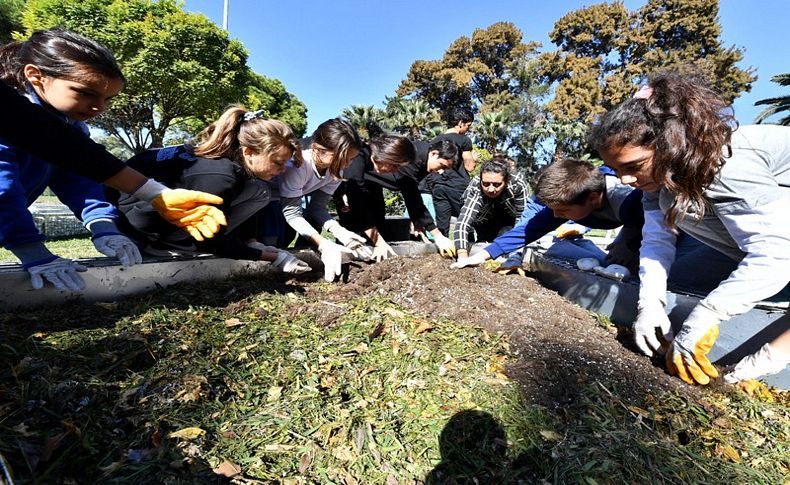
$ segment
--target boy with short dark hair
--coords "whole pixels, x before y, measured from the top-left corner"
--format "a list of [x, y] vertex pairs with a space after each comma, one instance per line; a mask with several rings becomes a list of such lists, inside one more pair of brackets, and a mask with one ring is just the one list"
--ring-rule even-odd
[[609, 253], [606, 257], [606, 264], [614, 263], [632, 267], [638, 256], [638, 252], [641, 241], [641, 228], [644, 221], [641, 200], [641, 191], [621, 183], [619, 179], [606, 168], [597, 168], [587, 161], [564, 159], [548, 166], [538, 178], [535, 198], [530, 199], [518, 225], [508, 232], [495, 239], [486, 249], [467, 258], [460, 259], [450, 267], [455, 268], [478, 265], [489, 259], [494, 259], [522, 248], [570, 220], [591, 228], [612, 229], [623, 226], [617, 238], [608, 248]]

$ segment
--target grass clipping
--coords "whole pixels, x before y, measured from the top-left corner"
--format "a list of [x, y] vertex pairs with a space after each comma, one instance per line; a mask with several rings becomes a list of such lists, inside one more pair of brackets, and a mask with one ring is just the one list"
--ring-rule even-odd
[[[211, 304], [205, 288], [183, 287], [178, 291], [121, 303], [66, 307], [62, 310], [0, 316], [3, 370], [0, 393], [0, 451], [13, 466], [19, 483], [67, 479], [120, 483], [188, 483], [226, 477], [238, 483], [504, 483], [549, 481], [555, 483], [785, 483], [790, 465], [788, 396], [754, 384], [738, 390], [709, 391], [703, 401], [693, 402], [678, 396], [648, 397], [638, 405], [624, 401], [602, 382], [584, 388], [575, 402], [555, 410], [523, 402], [516, 384], [506, 377], [505, 368], [512, 355], [505, 339], [475, 327], [425, 318], [379, 298], [355, 300], [339, 304], [299, 295], [258, 293], [231, 304]], [[62, 320], [71, 324], [30, 334], [26, 328], [39, 322]], [[228, 291], [218, 285], [213, 296]]]

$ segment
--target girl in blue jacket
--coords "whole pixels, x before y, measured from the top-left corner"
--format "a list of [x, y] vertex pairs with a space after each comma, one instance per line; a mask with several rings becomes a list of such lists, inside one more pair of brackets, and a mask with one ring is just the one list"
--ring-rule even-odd
[[[90, 232], [96, 249], [107, 256], [116, 257], [124, 266], [141, 263], [141, 256], [134, 243], [119, 232], [115, 224], [119, 213], [104, 198], [101, 185], [67, 170], [56, 167], [0, 138], [0, 244], [12, 252], [30, 274], [33, 288], [40, 289], [47, 280], [59, 289], [77, 291], [86, 287], [78, 273], [86, 268], [73, 261], [53, 255], [44, 244], [45, 237], [36, 227], [28, 208], [48, 187], [83, 223]], [[0, 78], [34, 103], [42, 106], [55, 117], [78, 128], [88, 137], [89, 131], [85, 122], [104, 111], [109, 101], [123, 89], [125, 80], [111, 52], [96, 42], [62, 29], [37, 31], [26, 41], [10, 43], [0, 48]]]

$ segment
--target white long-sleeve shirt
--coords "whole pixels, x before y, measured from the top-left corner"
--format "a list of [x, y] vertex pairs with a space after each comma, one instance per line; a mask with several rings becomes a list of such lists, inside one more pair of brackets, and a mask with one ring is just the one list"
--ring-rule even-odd
[[[704, 305], [730, 316], [746, 312], [758, 302], [779, 292], [790, 280], [790, 127], [771, 125], [742, 126], [732, 135], [732, 156], [728, 157], [717, 179], [704, 193], [708, 206], [702, 219], [694, 209], [678, 222], [678, 227], [699, 240], [740, 262], [736, 270], [703, 300]], [[669, 268], [674, 260], [674, 235], [664, 226], [663, 217], [673, 202], [673, 195], [662, 188], [659, 193], [645, 194], [643, 201], [645, 216], [642, 247], [640, 253], [640, 300], [664, 299]]]
[[[327, 172], [324, 176], [319, 174], [312, 156], [312, 150], [303, 150], [303, 164], [299, 167], [295, 167], [289, 162], [283, 174], [279, 176], [279, 192], [283, 208], [283, 213], [287, 223], [302, 236], [308, 238], [320, 233], [307, 219], [308, 218], [320, 228], [324, 228], [326, 224], [332, 220], [327, 208], [328, 201], [342, 181]], [[305, 210], [302, 209], [302, 196], [313, 194]]]

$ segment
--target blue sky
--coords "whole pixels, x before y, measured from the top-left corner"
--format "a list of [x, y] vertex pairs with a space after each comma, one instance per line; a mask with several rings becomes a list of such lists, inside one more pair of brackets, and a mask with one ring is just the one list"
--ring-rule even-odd
[[[308, 133], [324, 120], [339, 115], [342, 109], [353, 104], [370, 104], [381, 107], [385, 96], [392, 96], [414, 60], [440, 58], [452, 40], [499, 21], [511, 21], [524, 33], [524, 40], [542, 42], [544, 51], [555, 49], [547, 38], [555, 21], [568, 12], [599, 2], [572, 0], [490, 0], [486, 2], [463, 0], [320, 0], [306, 1], [230, 0], [229, 27], [231, 36], [240, 40], [250, 52], [249, 64], [256, 72], [281, 80], [288, 90], [300, 98], [308, 107]], [[736, 116], [742, 124], [750, 123], [761, 108], [752, 105], [757, 100], [788, 93], [770, 80], [773, 75], [790, 71], [786, 33], [790, 25], [790, 0], [719, 0], [723, 45], [742, 47], [745, 51], [740, 67], [753, 67], [759, 77], [750, 91], [735, 101]], [[222, 25], [223, 0], [185, 0], [185, 10], [202, 13]], [[629, 0], [624, 3], [630, 11], [641, 7], [646, 1]]]

